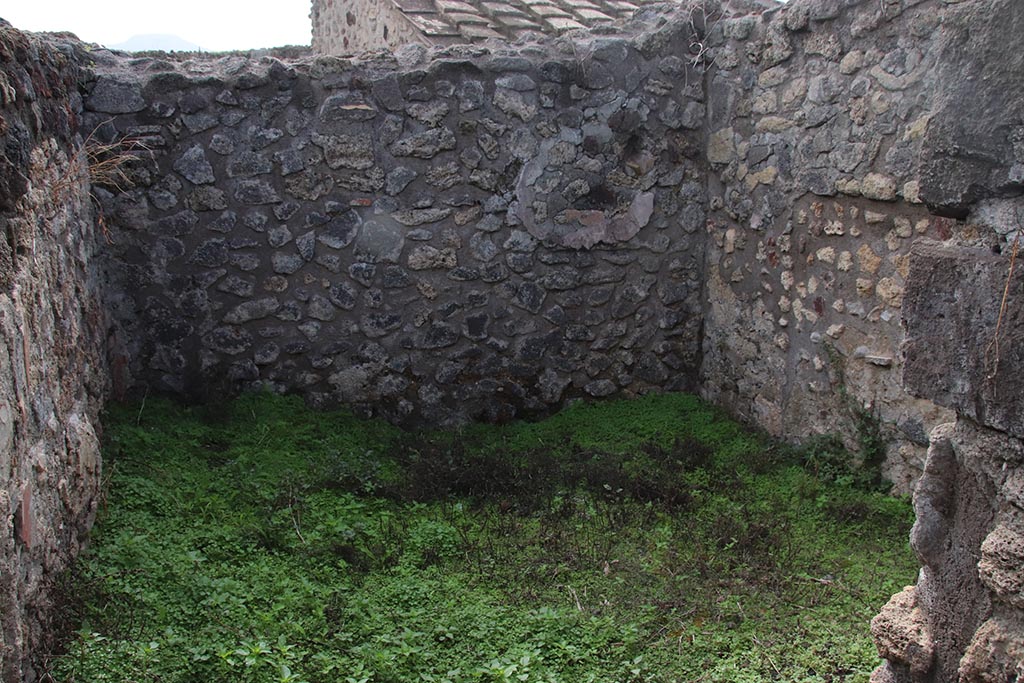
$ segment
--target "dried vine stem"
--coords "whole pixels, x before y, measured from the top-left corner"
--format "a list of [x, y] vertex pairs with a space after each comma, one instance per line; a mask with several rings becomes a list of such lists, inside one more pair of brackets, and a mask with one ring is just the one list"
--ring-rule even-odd
[[1000, 358], [1000, 345], [1002, 334], [1002, 326], [1007, 311], [1011, 284], [1013, 279], [1021, 237], [1019, 234], [1014, 237], [1008, 272], [1006, 278], [994, 335], [992, 340], [986, 350], [986, 356], [992, 356], [992, 372], [985, 378], [989, 381], [994, 380], [998, 374]]
[[[701, 0], [701, 2], [691, 7], [689, 13], [689, 25], [691, 32], [691, 38], [689, 46], [691, 66], [696, 68], [702, 64], [706, 67], [710, 67], [714, 63], [714, 59], [706, 60], [711, 48], [707, 43], [707, 38], [724, 14], [721, 6], [714, 6], [709, 10], [707, 0]], [[700, 15], [699, 21], [697, 15], [698, 11]]]

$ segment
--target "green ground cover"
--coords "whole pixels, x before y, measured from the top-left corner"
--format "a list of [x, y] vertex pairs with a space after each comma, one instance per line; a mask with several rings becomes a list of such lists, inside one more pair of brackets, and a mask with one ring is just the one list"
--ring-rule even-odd
[[805, 681], [865, 681], [878, 662], [868, 631], [868, 621], [892, 594], [914, 579], [916, 567], [906, 541], [913, 515], [908, 503], [864, 486], [872, 478], [832, 452], [786, 450], [744, 430], [690, 395], [669, 395], [572, 407], [542, 422], [468, 428], [456, 433], [405, 434], [383, 423], [308, 411], [295, 399], [258, 394], [215, 408], [185, 408], [163, 400], [111, 408], [105, 420], [108, 492], [90, 548], [67, 580], [69, 634], [66, 652], [48, 662], [54, 679], [68, 683], [159, 681], [356, 683], [506, 681], [566, 683]]

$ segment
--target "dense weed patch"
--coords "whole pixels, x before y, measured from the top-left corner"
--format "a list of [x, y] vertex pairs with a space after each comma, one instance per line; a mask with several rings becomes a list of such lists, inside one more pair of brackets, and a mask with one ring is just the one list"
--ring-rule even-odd
[[48, 662], [53, 679], [70, 683], [113, 681], [193, 681], [345, 683], [512, 681], [550, 683], [808, 681], [865, 681], [877, 662], [867, 623], [888, 597], [914, 578], [915, 566], [905, 540], [913, 517], [907, 503], [857, 485], [872, 478], [843, 474], [832, 460], [823, 475], [819, 454], [783, 450], [744, 430], [690, 395], [671, 395], [572, 407], [543, 422], [471, 427], [456, 433], [404, 434], [383, 423], [308, 411], [295, 399], [259, 394], [214, 409], [181, 407], [166, 401], [112, 408], [106, 420], [109, 494], [89, 550], [67, 580], [69, 638], [66, 652]]

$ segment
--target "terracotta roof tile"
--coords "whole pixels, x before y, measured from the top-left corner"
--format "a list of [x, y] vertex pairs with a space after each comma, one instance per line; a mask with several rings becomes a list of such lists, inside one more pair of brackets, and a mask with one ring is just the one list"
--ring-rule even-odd
[[435, 36], [459, 36], [460, 34], [457, 27], [450, 24], [439, 18], [430, 15], [409, 13], [407, 15], [408, 19], [428, 37]]
[[459, 12], [451, 12], [444, 15], [447, 20], [458, 25], [469, 24], [478, 24], [487, 25], [490, 23], [488, 19], [478, 14], [471, 14]]
[[433, 0], [392, 0], [398, 8], [405, 12], [436, 12], [436, 7]]
[[586, 28], [585, 25], [569, 17], [550, 17], [545, 20], [545, 23], [551, 27], [555, 32], [559, 33], [570, 30]]
[[507, 15], [497, 15], [495, 18], [495, 23], [510, 29], [530, 29], [538, 31], [542, 31], [542, 26], [536, 21], [523, 16]]
[[476, 24], [469, 24], [460, 26], [460, 30], [463, 35], [471, 40], [484, 40], [494, 38], [505, 38], [506, 36], [488, 27]]
[[552, 17], [562, 17], [571, 18], [572, 15], [568, 12], [552, 5], [553, 6], [543, 5], [533, 6], [534, 13], [543, 18]]
[[481, 6], [486, 11], [495, 14], [523, 14], [522, 10], [509, 4], [501, 2], [484, 2]]
[[576, 15], [587, 21], [602, 22], [609, 22], [614, 21], [613, 17], [595, 9], [580, 8], [576, 11]]
[[438, 9], [442, 12], [476, 13], [478, 10], [477, 6], [460, 0], [435, 0]]
[[514, 39], [523, 35], [538, 32], [557, 34], [568, 30], [592, 27], [628, 18], [637, 8], [660, 0], [390, 0], [430, 41], [447, 44], [461, 40], [471, 42], [495, 38]]

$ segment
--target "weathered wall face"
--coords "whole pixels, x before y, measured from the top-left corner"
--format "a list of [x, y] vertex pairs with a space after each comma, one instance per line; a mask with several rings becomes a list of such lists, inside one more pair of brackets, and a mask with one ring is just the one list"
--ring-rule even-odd
[[964, 3], [946, 10], [941, 34], [936, 37], [936, 92], [922, 150], [921, 193], [935, 211], [965, 217], [964, 229], [942, 244], [921, 241], [912, 250], [904, 304], [905, 344], [904, 384], [909, 392], [956, 411], [956, 421], [933, 429], [925, 469], [914, 495], [916, 521], [910, 541], [922, 564], [919, 581], [893, 598], [871, 625], [880, 652], [888, 661], [871, 679], [877, 683], [1014, 681], [1024, 679], [1024, 416], [1020, 376], [1024, 368], [1024, 271], [1018, 258], [1024, 215], [1024, 129], [1020, 115], [1024, 105], [1024, 59], [1018, 51], [1004, 52], [1024, 28], [1024, 7], [1011, 0], [984, 3]]
[[1024, 188], [1024, 127], [1020, 115], [1024, 77], [1020, 67], [1019, 39], [1024, 29], [1024, 17], [1019, 4], [1010, 0], [991, 0], [987, 2], [952, 3], [945, 11], [941, 34], [936, 37], [937, 60], [933, 82], [942, 85], [934, 90], [931, 108], [934, 114], [923, 138], [921, 168], [921, 196], [936, 212], [964, 218], [981, 202], [996, 197], [1019, 196]]
[[[958, 411], [957, 421], [933, 429], [927, 462], [914, 496], [916, 519], [910, 541], [923, 566], [918, 583], [895, 596], [871, 625], [880, 652], [889, 662], [872, 680], [892, 683], [959, 681], [966, 683], [1019, 680], [1024, 676], [1024, 426], [1021, 417], [1019, 374], [1024, 368], [1020, 347], [1024, 288], [1024, 272], [1016, 268], [1010, 273], [1008, 255], [993, 255], [991, 249], [920, 242], [912, 252], [906, 315], [908, 332], [906, 378], [909, 389]], [[1016, 208], [1024, 211], [1024, 202], [1016, 201]]]
[[878, 417], [889, 440], [888, 473], [898, 489], [907, 490], [921, 469], [930, 428], [949, 418], [949, 411], [907, 396], [901, 385], [901, 313], [911, 243], [921, 238], [950, 239], [965, 226], [930, 214], [921, 198], [921, 154], [937, 96], [947, 85], [934, 77], [947, 3], [933, 1], [881, 2], [865, 0], [841, 3], [818, 1], [794, 2], [779, 11], [720, 21], [707, 45], [715, 64], [709, 77], [708, 158], [711, 165], [706, 330], [702, 379], [703, 395], [779, 435], [798, 437], [841, 429], [854, 440], [856, 412]]
[[88, 195], [88, 169], [76, 138], [79, 72], [73, 47], [50, 44], [0, 25], [0, 169], [0, 552], [0, 680], [13, 683], [34, 679], [28, 664], [34, 649], [49, 642], [48, 620], [54, 607], [53, 582], [79, 550], [93, 518], [99, 493], [100, 463], [96, 422], [108, 382], [103, 348], [106, 333], [92, 263], [97, 237]]
[[350, 55], [379, 49], [384, 46], [393, 48], [407, 44], [420, 44], [425, 42], [423, 33], [409, 22], [402, 12], [389, 0], [313, 0], [311, 14], [313, 51], [319, 54], [337, 54]]
[[[129, 327], [142, 310], [132, 367], [154, 389], [194, 393], [261, 384], [302, 391], [319, 403], [342, 401], [410, 421], [501, 419], [542, 411], [569, 396], [693, 387], [699, 363], [703, 395], [776, 435], [794, 437], [842, 431], [853, 446], [864, 423], [877, 421], [888, 449], [887, 474], [899, 490], [908, 490], [923, 465], [929, 429], [951, 417], [949, 411], [903, 392], [900, 314], [911, 242], [921, 238], [948, 239], [972, 227], [932, 213], [923, 202], [922, 182], [945, 158], [932, 119], [943, 109], [956, 110], [938, 72], [962, 66], [937, 37], [947, 28], [948, 2], [805, 1], [766, 11], [762, 3], [699, 6], [706, 27], [681, 10], [659, 31], [633, 40], [597, 37], [500, 51], [456, 47], [431, 57], [414, 45], [382, 61], [247, 62], [240, 57], [188, 64], [106, 62], [87, 104], [96, 123], [114, 117], [107, 135], [142, 135], [153, 148], [154, 166], [140, 171], [140, 187], [108, 201], [124, 271], [121, 317]], [[978, 194], [976, 177], [956, 199]], [[963, 214], [935, 199], [933, 210]], [[706, 286], [703, 311], [693, 297]], [[1007, 165], [1001, 187], [1016, 177]]]
[[138, 168], [136, 189], [103, 199], [125, 297], [116, 310], [135, 345], [132, 371], [153, 390], [216, 396], [228, 388], [264, 386], [303, 392], [316, 403], [345, 403], [406, 422], [446, 424], [471, 418], [498, 420], [547, 411], [571, 396], [600, 397], [659, 389], [693, 389], [699, 355], [705, 207], [701, 153], [702, 89], [693, 65], [676, 56], [690, 43], [689, 22], [661, 20], [661, 28], [632, 39], [609, 36], [496, 52], [458, 47], [430, 56], [411, 47], [394, 58], [355, 64], [332, 57], [288, 64], [231, 57], [211, 62], [127, 61], [98, 54], [98, 78], [85, 101], [89, 121], [113, 120], [105, 134], [139, 136], [152, 150], [152, 163]]

